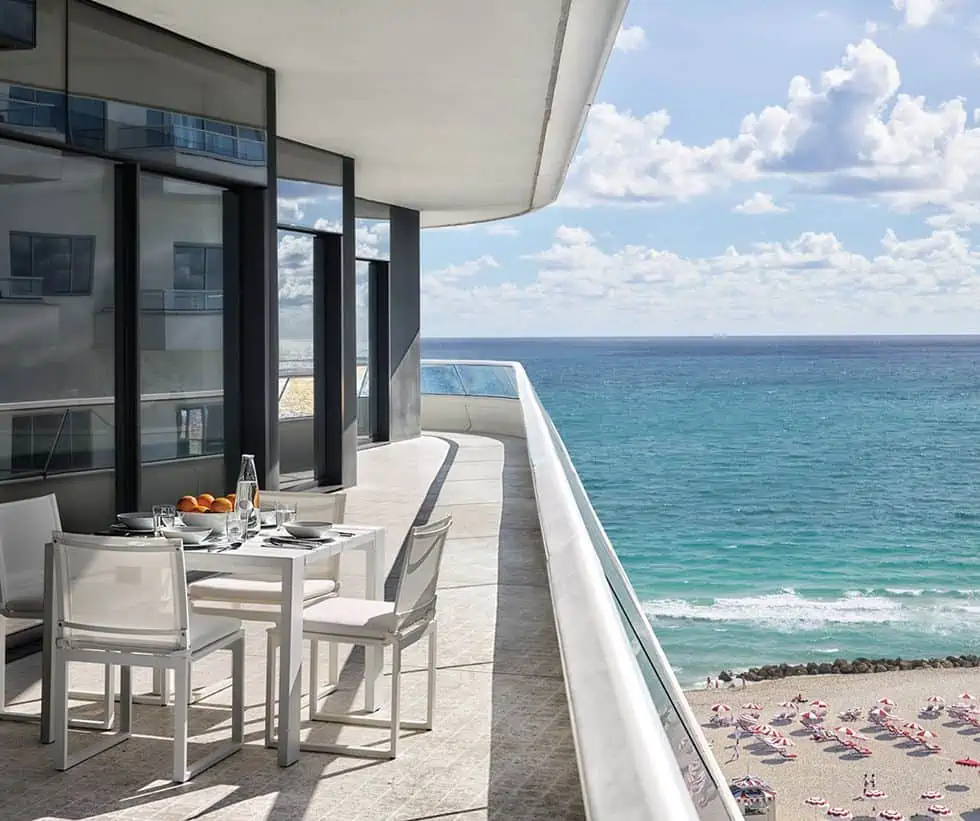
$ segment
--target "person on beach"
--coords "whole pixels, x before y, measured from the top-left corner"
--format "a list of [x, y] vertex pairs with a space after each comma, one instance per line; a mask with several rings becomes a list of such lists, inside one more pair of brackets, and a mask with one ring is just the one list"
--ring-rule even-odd
[[869, 790], [869, 777], [866, 772], [864, 775], [864, 783], [862, 791], [862, 797], [866, 797]]
[[706, 689], [711, 689], [712, 687], [712, 679], [710, 675], [706, 678]]

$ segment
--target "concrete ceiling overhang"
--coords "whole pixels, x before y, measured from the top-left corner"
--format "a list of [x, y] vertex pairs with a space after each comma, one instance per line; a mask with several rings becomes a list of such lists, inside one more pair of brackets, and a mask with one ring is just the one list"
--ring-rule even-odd
[[267, 0], [207, 0], [203, 3], [169, 0], [102, 0], [102, 4], [277, 71], [277, 129], [279, 136], [355, 158], [358, 197], [420, 210], [424, 227], [511, 217], [548, 204], [558, 195], [629, 0]]

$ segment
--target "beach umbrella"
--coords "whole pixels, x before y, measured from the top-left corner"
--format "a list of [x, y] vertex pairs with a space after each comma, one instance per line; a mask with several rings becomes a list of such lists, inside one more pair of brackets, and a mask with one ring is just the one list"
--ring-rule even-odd
[[936, 801], [940, 800], [944, 797], [942, 793], [938, 791], [933, 790], [923, 792], [919, 797], [923, 800], [932, 801]]
[[964, 692], [960, 694], [959, 698], [964, 701], [974, 701], [975, 697], [968, 692]]
[[829, 708], [829, 703], [819, 699], [815, 699], [809, 702], [809, 706], [818, 709], [824, 709], [824, 710]]
[[901, 726], [907, 729], [912, 730], [919, 732], [925, 729], [919, 724], [915, 722], [911, 721], [906, 721]]
[[886, 706], [888, 707], [892, 707], [896, 705], [895, 701], [888, 697], [883, 697], [877, 701], [877, 704]]
[[795, 743], [790, 739], [784, 736], [777, 737], [769, 738], [765, 740], [769, 745], [775, 748], [786, 748], [795, 746]]
[[805, 799], [804, 804], [812, 807], [819, 808], [824, 808], [828, 807], [828, 802], [824, 799], [820, 797], [812, 796]]
[[717, 703], [712, 705], [710, 709], [717, 715], [730, 713], [732, 709], [729, 705], [722, 703]]
[[808, 722], [818, 722], [824, 719], [823, 715], [814, 711], [808, 711], [803, 713], [800, 717], [801, 721]]
[[796, 702], [788, 701], [783, 701], [777, 705], [782, 708], [787, 709], [797, 710], [798, 706]]
[[964, 758], [955, 761], [957, 765], [966, 767], [971, 768], [980, 768], [980, 761], [970, 758]]
[[762, 705], [755, 703], [751, 703], [742, 704], [741, 709], [748, 711], [754, 711], [752, 712], [760, 711], [763, 709]]
[[916, 735], [917, 739], [928, 740], [938, 738], [938, 734], [932, 731], [928, 730], [920, 730]]
[[737, 778], [731, 782], [731, 786], [747, 789], [764, 789], [771, 790], [770, 784], [762, 779], [749, 775]]
[[926, 702], [932, 704], [945, 705], [946, 703], [945, 699], [940, 696], [936, 695], [932, 695], [926, 699]]
[[834, 729], [835, 734], [841, 735], [858, 740], [868, 740], [866, 736], [850, 727], [842, 726]]
[[952, 815], [952, 810], [945, 805], [937, 804], [933, 804], [928, 807], [928, 812], [934, 816], [938, 816], [943, 817]]
[[870, 789], [864, 792], [865, 798], [876, 799], [878, 800], [887, 798], [887, 795], [884, 791], [876, 789]]
[[770, 736], [777, 735], [781, 735], [777, 730], [770, 725], [766, 724], [754, 724], [747, 728], [751, 732], [756, 735]]
[[900, 812], [896, 810], [883, 810], [878, 813], [878, 818], [884, 821], [905, 821], [904, 815]]
[[852, 821], [853, 815], [851, 811], [840, 807], [832, 807], [827, 810], [826, 815], [831, 818], [842, 819], [845, 821]]

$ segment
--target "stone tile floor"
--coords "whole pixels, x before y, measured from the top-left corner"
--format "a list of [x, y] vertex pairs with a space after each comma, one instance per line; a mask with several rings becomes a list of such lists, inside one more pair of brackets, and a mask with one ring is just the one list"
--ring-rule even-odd
[[[37, 725], [0, 723], [0, 820], [11, 821], [50, 819], [297, 821], [328, 819], [383, 821], [510, 819], [585, 819], [557, 646], [545, 564], [526, 453], [522, 440], [433, 433], [420, 439], [361, 452], [359, 486], [349, 491], [347, 520], [386, 524], [389, 567], [397, 567], [399, 550], [412, 523], [453, 513], [454, 523], [444, 560], [439, 595], [439, 652], [435, 730], [429, 733], [403, 733], [397, 760], [387, 762], [305, 753], [297, 764], [283, 771], [276, 765], [274, 752], [263, 747], [264, 633], [260, 624], [248, 628], [246, 748], [184, 786], [169, 783], [171, 724], [167, 708], [139, 705], [135, 711], [135, 738], [63, 774], [53, 770], [49, 748], [37, 744]], [[229, 691], [225, 691], [192, 708], [192, 758], [209, 744], [227, 737]], [[425, 688], [424, 642], [406, 651], [403, 696], [405, 717], [422, 713]], [[8, 693], [31, 708], [37, 706], [39, 659], [36, 655], [8, 664]], [[359, 649], [347, 654], [338, 691], [330, 697], [333, 709], [358, 706], [363, 654]], [[382, 743], [384, 731], [316, 724], [304, 730], [311, 737], [357, 743]], [[363, 566], [357, 558], [345, 559], [341, 569], [345, 594], [358, 595], [363, 589]], [[221, 654], [195, 669], [195, 684], [226, 676], [228, 660]], [[72, 687], [96, 688], [98, 670], [73, 670]]]

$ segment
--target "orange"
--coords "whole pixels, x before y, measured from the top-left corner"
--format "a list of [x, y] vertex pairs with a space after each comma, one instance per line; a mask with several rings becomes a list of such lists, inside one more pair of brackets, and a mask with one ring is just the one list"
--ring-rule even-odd
[[209, 506], [215, 501], [215, 497], [209, 493], [205, 493], [198, 496], [197, 499], [199, 505]]
[[194, 513], [195, 512], [200, 513], [205, 513], [209, 512], [209, 508], [205, 506], [201, 505], [198, 505], [195, 509]]
[[183, 496], [178, 502], [176, 506], [179, 511], [186, 512], [193, 512], [198, 507], [198, 500], [192, 496]]
[[236, 499], [236, 493], [233, 492], [231, 493], [226, 494], [225, 498], [229, 499], [232, 503], [234, 503]]
[[233, 508], [232, 502], [226, 498], [216, 498], [210, 505], [209, 512], [216, 513], [224, 513], [231, 512]]

